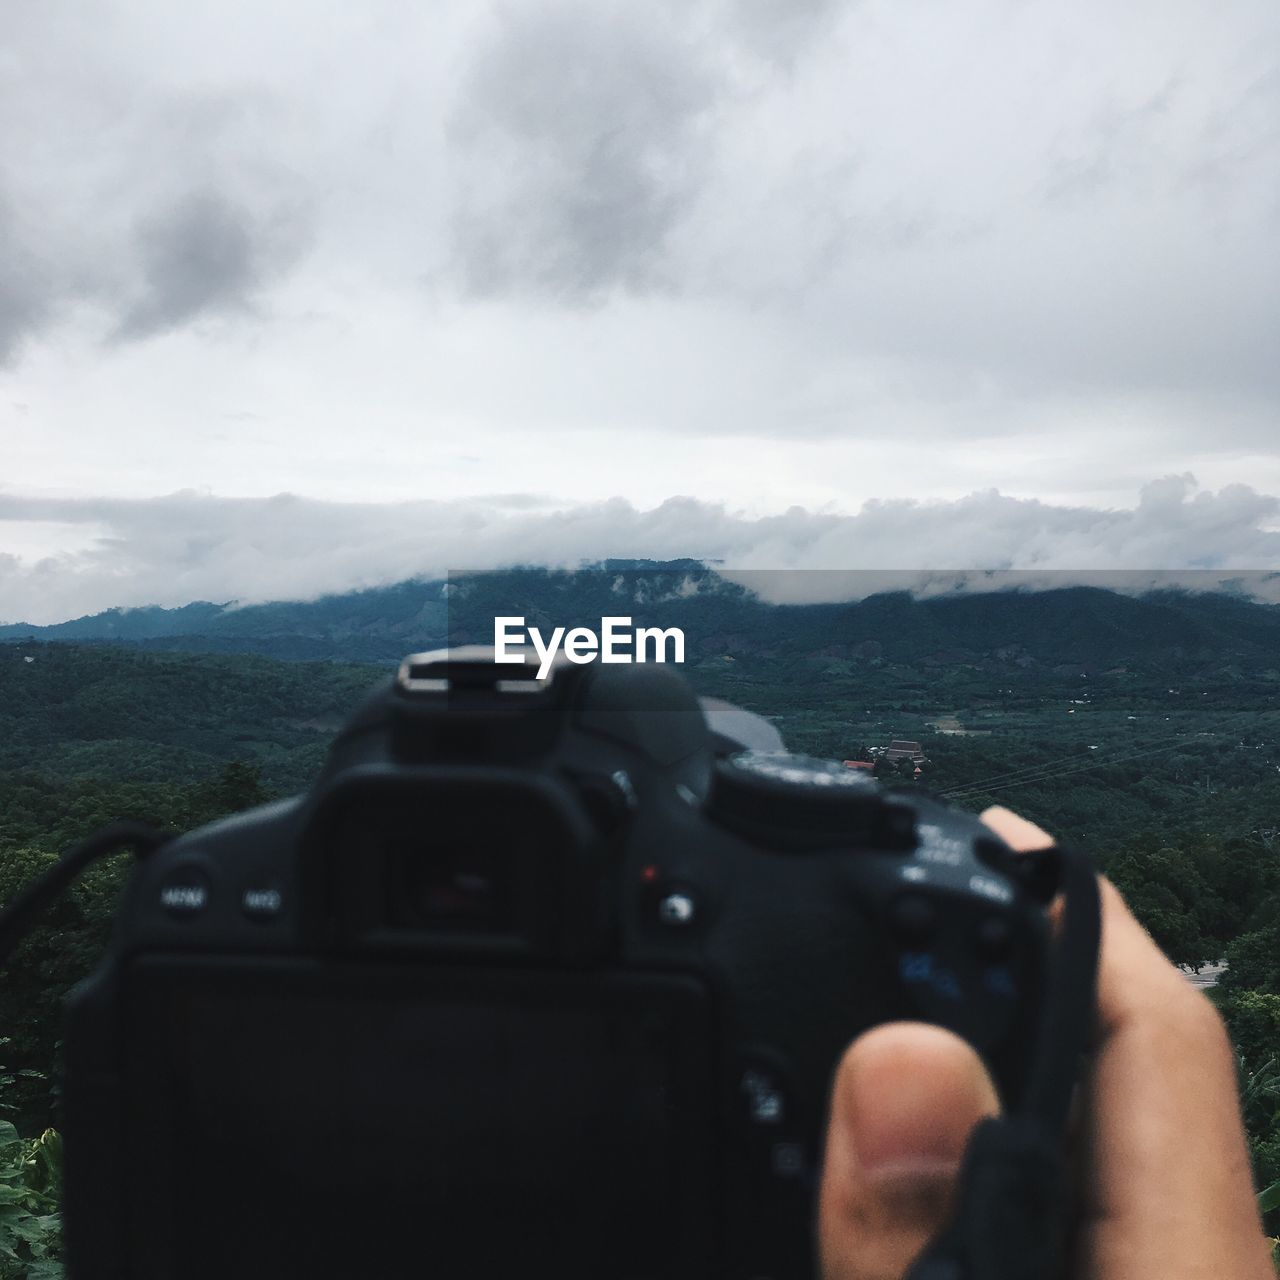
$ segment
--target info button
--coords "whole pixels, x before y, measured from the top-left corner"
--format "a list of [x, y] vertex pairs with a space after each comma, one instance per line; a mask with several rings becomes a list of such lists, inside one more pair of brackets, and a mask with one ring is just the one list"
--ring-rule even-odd
[[241, 907], [245, 916], [253, 920], [268, 921], [277, 918], [281, 913], [283, 906], [283, 897], [280, 889], [272, 885], [248, 886], [243, 891], [241, 897]]
[[166, 878], [159, 891], [160, 906], [170, 915], [177, 917], [188, 917], [200, 914], [207, 908], [211, 895], [211, 885], [205, 873], [198, 867], [188, 866], [174, 869]]

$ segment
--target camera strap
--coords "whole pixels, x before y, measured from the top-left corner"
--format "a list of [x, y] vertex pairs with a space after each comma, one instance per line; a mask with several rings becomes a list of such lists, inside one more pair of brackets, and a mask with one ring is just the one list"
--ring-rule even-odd
[[124, 848], [132, 848], [139, 859], [145, 857], [165, 843], [170, 837], [143, 823], [121, 821], [110, 824], [64, 852], [48, 870], [21, 889], [0, 911], [0, 967], [6, 964], [13, 951], [33, 925], [39, 914], [59, 897], [79, 874], [100, 858]]
[[1050, 1280], [1063, 1272], [1068, 1192], [1063, 1151], [1068, 1118], [1080, 1065], [1094, 1032], [1097, 966], [1101, 927], [1098, 882], [1089, 859], [1078, 850], [1062, 845], [1016, 856], [1034, 874], [1051, 873], [1062, 896], [1063, 913], [1050, 960], [1042, 1014], [1027, 1084], [1017, 1105], [1001, 1116], [983, 1121], [974, 1130], [962, 1161], [955, 1213], [949, 1224], [914, 1264], [905, 1280]]

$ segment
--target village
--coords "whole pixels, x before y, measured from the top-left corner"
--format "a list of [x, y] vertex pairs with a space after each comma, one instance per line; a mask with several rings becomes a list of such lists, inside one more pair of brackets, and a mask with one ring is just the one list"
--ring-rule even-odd
[[923, 775], [923, 766], [929, 763], [918, 740], [892, 739], [887, 746], [872, 746], [866, 749], [869, 760], [847, 759], [842, 762], [847, 768], [866, 771], [878, 778], [890, 777], [920, 779]]

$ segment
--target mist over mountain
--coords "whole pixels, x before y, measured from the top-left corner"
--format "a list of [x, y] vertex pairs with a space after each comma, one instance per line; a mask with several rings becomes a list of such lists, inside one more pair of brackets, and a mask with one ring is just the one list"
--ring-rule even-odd
[[[989, 489], [952, 500], [879, 497], [853, 511], [799, 505], [765, 515], [694, 496], [673, 496], [646, 507], [617, 498], [582, 503], [529, 492], [405, 502], [343, 502], [283, 493], [267, 498], [237, 498], [187, 491], [147, 499], [20, 497], [0, 490], [0, 622], [48, 625], [115, 608], [180, 607], [195, 601], [234, 601], [242, 606], [301, 600], [524, 565], [574, 569], [623, 556], [678, 563], [689, 557], [736, 579], [759, 583], [766, 599], [796, 603], [850, 600], [897, 588], [925, 595], [1019, 587], [1097, 586], [1134, 592], [1178, 585], [1193, 590], [1233, 589], [1262, 600], [1280, 602], [1280, 552], [1280, 498], [1236, 483], [1215, 492], [1200, 488], [1192, 475], [1169, 475], [1142, 485], [1131, 509], [1018, 498]], [[719, 481], [723, 455], [707, 471]]]
[[1264, 671], [1280, 668], [1280, 607], [1227, 593], [1164, 589], [1133, 595], [1100, 587], [1075, 586], [1042, 590], [1013, 589], [918, 598], [905, 591], [883, 591], [840, 604], [774, 604], [696, 561], [650, 562], [606, 561], [593, 570], [518, 569], [399, 584], [313, 600], [244, 606], [197, 602], [178, 608], [117, 609], [45, 627], [0, 626], [0, 642], [69, 641], [212, 653], [252, 653], [286, 659], [392, 663], [411, 652], [467, 643], [491, 644], [497, 616], [520, 616], [547, 635], [557, 626], [598, 626], [604, 616], [629, 616], [637, 626], [679, 627], [686, 635], [687, 661], [757, 658], [782, 660], [817, 655], [837, 661], [892, 661], [934, 665], [961, 663], [995, 670], [1078, 668], [1083, 672], [1133, 664], [1154, 670]]

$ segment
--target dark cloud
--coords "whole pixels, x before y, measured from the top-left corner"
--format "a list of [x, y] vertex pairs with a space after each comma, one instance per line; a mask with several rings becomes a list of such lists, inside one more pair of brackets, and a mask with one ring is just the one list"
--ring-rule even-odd
[[[215, 6], [10, 4], [0, 65], [0, 160], [0, 359], [21, 367], [25, 456], [5, 460], [10, 484], [133, 493], [133, 457], [148, 460], [148, 485], [307, 486], [326, 493], [406, 494], [405, 439], [423, 440], [443, 485], [549, 488], [540, 458], [594, 448], [606, 462], [563, 472], [573, 497], [620, 490], [647, 503], [668, 490], [679, 447], [708, 461], [684, 470], [694, 491], [769, 505], [772, 493], [852, 501], [913, 476], [913, 492], [958, 492], [975, 448], [1000, 448], [982, 475], [1021, 492], [1066, 492], [1065, 459], [1078, 455], [1073, 492], [1095, 495], [1165, 470], [1201, 467], [1218, 483], [1243, 474], [1274, 490], [1280, 276], [1275, 269], [1280, 11], [1272, 0], [1240, 0], [1229, 7], [1010, 3], [869, 5], [850, 0], [521, 0], [412, 6], [389, 0], [333, 8], [320, 23], [300, 0], [234, 0]], [[770, 442], [763, 461], [712, 454], [727, 435]], [[124, 345], [187, 328], [190, 341], [121, 353]], [[315, 251], [295, 274], [301, 232], [315, 226]], [[254, 344], [215, 341], [242, 323], [256, 332]], [[465, 438], [465, 452], [440, 450], [435, 435]], [[510, 461], [533, 439], [531, 475]], [[252, 408], [261, 424], [223, 416]]]
[[160, 215], [141, 221], [135, 234], [139, 271], [137, 296], [126, 308], [113, 337], [119, 340], [137, 340], [183, 325], [199, 317], [249, 310], [257, 291], [277, 273], [286, 249], [276, 229], [259, 221], [247, 210], [212, 190], [190, 193]]
[[790, 71], [813, 42], [829, 31], [836, 21], [854, 6], [851, 0], [732, 0], [729, 9], [729, 27], [748, 49], [759, 58], [776, 64]]
[[1049, 163], [1049, 173], [1043, 185], [1043, 198], [1050, 204], [1073, 205], [1116, 183], [1141, 187], [1166, 171], [1177, 157], [1170, 157], [1161, 131], [1170, 117], [1172, 107], [1186, 90], [1178, 76], [1172, 76], [1159, 91], [1125, 107], [1111, 99], [1101, 103], [1076, 138], [1060, 140]]
[[665, 243], [706, 179], [698, 122], [716, 96], [716, 81], [697, 46], [670, 17], [630, 5], [561, 3], [507, 11], [487, 44], [479, 50], [464, 83], [449, 135], [463, 166], [465, 187], [453, 230], [465, 289], [478, 296], [527, 292], [576, 303], [598, 301], [616, 286], [637, 292], [661, 287], [666, 279]]
[[11, 207], [0, 193], [0, 368], [12, 360], [25, 340], [42, 329], [51, 319], [53, 308], [48, 269], [26, 243], [27, 237]]
[[242, 311], [299, 256], [308, 219], [307, 183], [279, 153], [289, 114], [272, 82], [245, 75], [219, 76], [220, 38], [234, 30], [234, 16], [210, 24], [211, 40], [156, 11], [108, 9], [73, 0], [61, 10], [21, 3], [6, 13], [4, 64], [0, 74], [0, 260], [0, 362], [16, 360], [23, 337], [57, 324], [123, 341], [138, 339], [212, 315]]
[[[393, 504], [330, 503], [284, 494], [262, 500], [224, 499], [189, 491], [147, 501], [0, 497], [0, 546], [6, 521], [83, 525], [88, 544], [83, 550], [32, 562], [0, 556], [1, 621], [51, 622], [115, 606], [178, 605], [197, 600], [256, 602], [308, 598], [461, 569], [486, 569], [521, 563], [573, 566], [610, 557], [701, 558], [766, 591], [788, 590], [791, 599], [833, 599], [903, 586], [921, 592], [990, 588], [1012, 571], [1024, 585], [1059, 586], [1075, 581], [1112, 586], [1117, 572], [1136, 585], [1227, 582], [1280, 563], [1279, 499], [1236, 484], [1215, 492], [1197, 491], [1191, 476], [1171, 476], [1147, 485], [1134, 509], [1104, 510], [1018, 499], [987, 490], [953, 502], [904, 500], [868, 502], [854, 515], [795, 508], [773, 517], [750, 518], [709, 502], [681, 496], [644, 510], [620, 499], [549, 510], [537, 495]], [[1280, 596], [1280, 576], [1273, 575], [1265, 589]]]
[[550, 5], [507, 7], [489, 38], [477, 51], [460, 89], [449, 135], [465, 178], [452, 233], [464, 289], [477, 297], [530, 294], [573, 304], [601, 302], [614, 288], [640, 294], [684, 284], [668, 256], [670, 241], [715, 175], [714, 132], [725, 123], [715, 112], [735, 97], [760, 92], [759, 77], [737, 86], [731, 62], [743, 53], [775, 69], [793, 71], [799, 56], [850, 7], [848, 0], [732, 0], [726, 6], [661, 4], [643, 11], [630, 4], [559, 0]]

